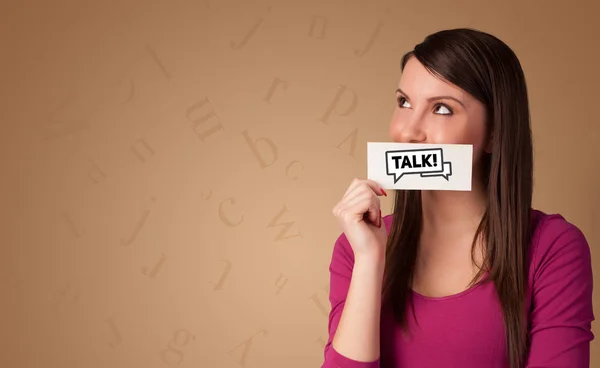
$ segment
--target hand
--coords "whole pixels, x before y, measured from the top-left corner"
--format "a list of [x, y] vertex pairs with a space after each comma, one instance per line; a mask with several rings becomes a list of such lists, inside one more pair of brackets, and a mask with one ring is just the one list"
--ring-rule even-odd
[[387, 233], [381, 213], [380, 199], [379, 196], [383, 195], [387, 195], [381, 186], [372, 180], [354, 178], [340, 202], [333, 208], [333, 213], [338, 220], [354, 252], [355, 258], [362, 257], [382, 259], [385, 255], [385, 250], [387, 238]]

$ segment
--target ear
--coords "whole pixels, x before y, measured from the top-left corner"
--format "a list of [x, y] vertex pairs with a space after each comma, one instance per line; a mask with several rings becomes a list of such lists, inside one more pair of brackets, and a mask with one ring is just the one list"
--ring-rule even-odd
[[491, 137], [488, 141], [488, 143], [485, 149], [485, 152], [489, 154], [491, 154], [492, 150], [492, 140]]
[[485, 148], [485, 153], [490, 154], [492, 153], [492, 149], [493, 137], [492, 131], [487, 134], [487, 144]]

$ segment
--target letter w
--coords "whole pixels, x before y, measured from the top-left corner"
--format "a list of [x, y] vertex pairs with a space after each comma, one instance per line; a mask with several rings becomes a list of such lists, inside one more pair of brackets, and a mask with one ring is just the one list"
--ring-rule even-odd
[[302, 238], [302, 235], [299, 233], [287, 236], [284, 236], [288, 231], [295, 223], [294, 222], [290, 222], [278, 223], [279, 219], [287, 212], [287, 208], [284, 204], [282, 209], [270, 222], [267, 227], [269, 228], [277, 226], [283, 226], [283, 228], [276, 237], [276, 241], [298, 237]]

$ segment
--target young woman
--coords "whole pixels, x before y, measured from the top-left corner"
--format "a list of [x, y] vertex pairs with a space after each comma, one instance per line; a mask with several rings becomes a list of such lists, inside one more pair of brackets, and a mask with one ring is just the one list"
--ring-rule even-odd
[[431, 35], [401, 59], [402, 75], [394, 95], [397, 102], [390, 125], [390, 137], [395, 142], [473, 144], [473, 174], [472, 191], [396, 191], [394, 214], [382, 218], [379, 196], [388, 194], [374, 181], [355, 179], [333, 211], [344, 231], [335, 242], [330, 268], [330, 293], [329, 340], [325, 347], [323, 368], [417, 368], [424, 367], [496, 368], [578, 368], [589, 367], [591, 323], [594, 319], [592, 304], [592, 271], [589, 245], [581, 231], [558, 214], [547, 214], [532, 208], [533, 151], [526, 83], [519, 61], [511, 49], [493, 35], [470, 29], [443, 30]]

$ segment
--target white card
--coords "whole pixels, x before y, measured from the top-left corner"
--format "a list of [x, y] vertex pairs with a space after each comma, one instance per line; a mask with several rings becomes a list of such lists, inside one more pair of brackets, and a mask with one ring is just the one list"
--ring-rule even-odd
[[470, 191], [472, 179], [472, 145], [460, 144], [430, 144], [383, 142], [367, 142], [367, 160], [368, 178], [377, 182], [385, 189], [451, 190]]

